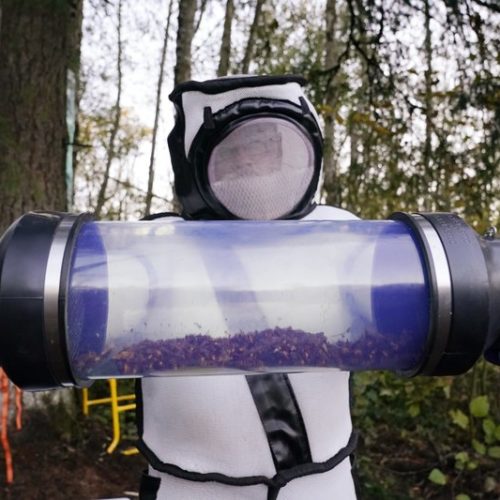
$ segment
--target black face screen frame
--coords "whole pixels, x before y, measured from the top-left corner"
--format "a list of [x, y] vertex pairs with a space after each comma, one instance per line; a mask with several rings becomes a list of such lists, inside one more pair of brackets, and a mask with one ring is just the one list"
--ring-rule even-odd
[[[213, 150], [224, 138], [245, 121], [265, 117], [271, 117], [285, 120], [297, 126], [311, 142], [314, 154], [314, 172], [310, 183], [304, 195], [294, 208], [280, 218], [298, 218], [309, 212], [314, 205], [312, 201], [318, 185], [321, 167], [323, 143], [320, 129], [314, 117], [307, 106], [294, 104], [290, 101], [260, 98], [249, 98], [237, 102], [212, 115], [210, 108], [205, 108], [203, 125], [194, 138], [187, 159], [184, 154], [184, 116], [179, 114], [175, 127], [169, 137], [169, 144], [175, 175], [176, 192], [184, 210], [184, 217], [196, 219], [221, 219], [225, 220], [240, 219], [222, 205], [213, 192], [208, 181], [208, 163]], [[178, 113], [183, 111], [178, 107]]]

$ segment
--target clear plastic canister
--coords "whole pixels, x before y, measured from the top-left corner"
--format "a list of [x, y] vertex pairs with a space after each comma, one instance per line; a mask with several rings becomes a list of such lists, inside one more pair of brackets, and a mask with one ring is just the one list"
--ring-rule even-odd
[[70, 367], [79, 379], [123, 377], [321, 370], [329, 368], [351, 370], [384, 369], [408, 372], [418, 366], [425, 354], [430, 320], [430, 301], [425, 264], [411, 230], [400, 221], [187, 221], [163, 219], [149, 222], [88, 222], [82, 225], [76, 240], [70, 270], [66, 306], [66, 333]]

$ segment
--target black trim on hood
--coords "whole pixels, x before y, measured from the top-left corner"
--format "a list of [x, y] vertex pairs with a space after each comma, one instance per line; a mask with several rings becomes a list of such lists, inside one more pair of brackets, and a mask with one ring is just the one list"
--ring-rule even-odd
[[211, 191], [208, 184], [206, 171], [210, 155], [214, 147], [235, 127], [244, 121], [255, 118], [271, 116], [289, 121], [302, 129], [311, 142], [314, 152], [314, 172], [309, 186], [302, 198], [292, 210], [280, 217], [282, 219], [296, 219], [304, 216], [314, 208], [313, 199], [319, 180], [321, 168], [323, 143], [320, 129], [312, 113], [305, 113], [301, 105], [285, 100], [262, 98], [248, 98], [236, 102], [212, 115], [214, 127], [208, 129], [202, 126], [194, 138], [187, 158], [184, 141], [185, 123], [182, 105], [176, 102], [177, 116], [174, 128], [168, 137], [168, 141], [175, 177], [175, 187], [177, 195], [183, 207], [183, 214], [186, 218], [201, 220], [230, 220], [239, 219], [222, 205]]
[[175, 101], [180, 97], [182, 93], [190, 91], [199, 91], [208, 94], [216, 94], [247, 87], [248, 88], [271, 85], [282, 85], [288, 83], [298, 83], [301, 87], [307, 83], [304, 77], [297, 75], [282, 75], [278, 76], [270, 75], [259, 75], [257, 76], [234, 76], [220, 78], [204, 81], [195, 81], [195, 80], [184, 82], [176, 86], [169, 96], [170, 100]]

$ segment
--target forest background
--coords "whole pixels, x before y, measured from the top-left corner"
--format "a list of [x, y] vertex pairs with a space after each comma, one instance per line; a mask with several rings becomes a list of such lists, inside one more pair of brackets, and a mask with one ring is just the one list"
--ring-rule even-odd
[[[166, 96], [177, 82], [235, 74], [302, 74], [308, 79], [308, 93], [320, 115], [324, 132], [324, 173], [319, 201], [351, 210], [364, 218], [385, 218], [395, 210], [456, 211], [480, 233], [499, 223], [500, 51], [500, 4], [495, 0], [150, 0], [139, 2], [121, 0], [0, 0], [0, 230], [29, 209], [91, 211], [102, 219], [136, 219], [153, 212], [176, 209], [166, 138], [173, 121], [173, 110]], [[500, 498], [500, 371], [481, 361], [466, 376], [408, 380], [384, 372], [353, 375], [354, 417], [362, 436], [357, 461], [361, 498], [453, 498]]]

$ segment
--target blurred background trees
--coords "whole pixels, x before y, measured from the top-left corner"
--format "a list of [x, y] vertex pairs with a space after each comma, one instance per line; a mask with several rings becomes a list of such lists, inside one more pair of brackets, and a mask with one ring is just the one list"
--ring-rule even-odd
[[[325, 138], [321, 201], [354, 211], [364, 218], [382, 218], [397, 210], [440, 210], [457, 212], [480, 231], [499, 222], [500, 57], [500, 5], [494, 0], [205, 0], [0, 0], [0, 228], [30, 208], [88, 210], [103, 218], [137, 218], [151, 212], [175, 209], [166, 136], [173, 123], [173, 110], [166, 97], [176, 82], [242, 73], [299, 73], [309, 80], [309, 94], [320, 115]], [[355, 417], [364, 434], [358, 460], [364, 498], [498, 498], [500, 494], [500, 411], [498, 370], [479, 363], [468, 375], [454, 379], [408, 381], [386, 374], [363, 374], [354, 376]]]
[[[165, 138], [172, 123], [173, 109], [162, 95], [168, 93], [175, 83], [191, 78], [203, 79], [223, 75], [254, 73], [299, 73], [308, 79], [311, 98], [320, 113], [325, 137], [325, 165], [321, 201], [348, 208], [365, 217], [382, 217], [397, 209], [457, 211], [481, 230], [498, 219], [498, 168], [499, 101], [498, 58], [500, 39], [498, 32], [499, 7], [493, 2], [468, 0], [464, 2], [445, 1], [329, 0], [306, 1], [264, 0], [178, 0], [172, 1], [150, 0], [139, 7], [123, 1], [123, 42], [116, 37], [119, 1], [88, 0], [85, 6], [80, 117], [104, 112], [96, 107], [124, 108], [146, 136], [135, 141], [137, 152], [104, 163], [93, 160], [97, 181], [106, 187], [106, 196], [98, 196], [89, 207], [100, 212], [126, 187], [136, 186], [135, 197], [144, 199], [122, 216], [137, 216], [142, 212], [161, 208], [164, 199], [173, 200]], [[105, 181], [107, 169], [116, 177], [119, 162], [125, 184]], [[89, 156], [81, 140], [77, 158]], [[124, 164], [134, 162], [133, 174]], [[116, 100], [122, 86], [122, 103]], [[116, 64], [121, 49], [121, 65]]]

